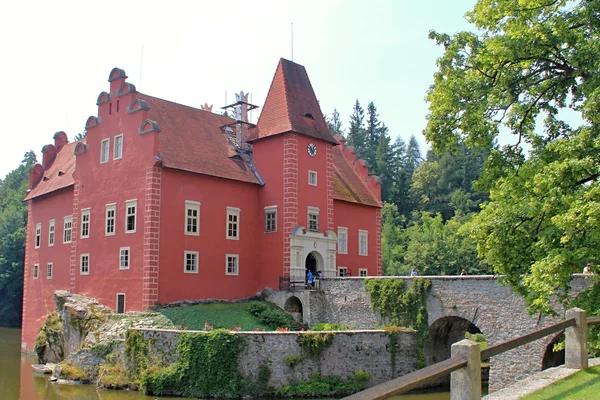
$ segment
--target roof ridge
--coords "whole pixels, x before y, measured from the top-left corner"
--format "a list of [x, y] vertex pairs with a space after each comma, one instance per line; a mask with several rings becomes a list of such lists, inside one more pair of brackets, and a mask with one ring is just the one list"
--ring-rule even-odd
[[184, 107], [197, 111], [205, 112], [218, 117], [221, 117], [229, 119], [233, 122], [235, 122], [235, 120], [230, 117], [220, 114], [214, 113], [215, 112], [205, 110], [191, 106], [187, 105], [174, 101], [166, 99], [140, 92], [139, 95], [145, 96], [154, 99], [162, 101], [173, 104], [175, 105]]

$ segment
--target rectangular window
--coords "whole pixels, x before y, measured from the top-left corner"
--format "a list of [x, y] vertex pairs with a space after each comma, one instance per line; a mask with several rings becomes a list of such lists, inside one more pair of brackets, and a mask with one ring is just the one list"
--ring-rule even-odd
[[40, 248], [41, 242], [41, 223], [37, 223], [36, 225], [35, 242], [35, 248]]
[[268, 206], [270, 207], [265, 207], [265, 232], [276, 232], [277, 228], [277, 206]]
[[112, 203], [114, 204], [110, 204], [106, 205], [106, 209], [105, 230], [105, 235], [107, 236], [116, 234], [115, 233], [115, 228], [116, 208], [116, 204]]
[[119, 269], [129, 269], [130, 267], [130, 247], [122, 247], [120, 248]]
[[226, 275], [239, 275], [239, 255], [233, 254], [227, 254], [226, 257]]
[[360, 277], [364, 277], [368, 276], [368, 270], [363, 268], [359, 268], [359, 275]]
[[198, 265], [199, 253], [196, 251], [185, 251], [184, 254], [184, 273], [198, 273]]
[[68, 216], [64, 217], [64, 224], [63, 239], [63, 243], [71, 243], [72, 241], [72, 223], [73, 217], [71, 216]]
[[126, 212], [125, 229], [125, 233], [136, 233], [136, 222], [137, 204], [137, 200], [130, 200], [126, 202]]
[[117, 293], [116, 298], [116, 312], [119, 313], [125, 313], [125, 297], [126, 297], [124, 293]]
[[90, 258], [89, 254], [81, 254], [80, 257], [80, 274], [83, 275], [89, 275], [89, 270], [90, 266], [89, 261], [90, 263]]
[[338, 253], [341, 254], [348, 254], [348, 229], [345, 227], [338, 227]]
[[90, 208], [86, 208], [88, 209], [82, 209], [81, 212], [81, 238], [89, 238], [90, 230], [90, 212], [91, 212]]
[[227, 207], [227, 228], [226, 234], [227, 239], [239, 240], [239, 225], [240, 209], [232, 207]]
[[313, 171], [308, 171], [308, 184], [312, 186], [317, 186], [317, 172]]
[[121, 134], [114, 137], [114, 142], [113, 159], [121, 159], [123, 155], [123, 135]]
[[347, 267], [339, 266], [338, 267], [338, 276], [340, 277], [344, 277], [349, 276]]
[[48, 247], [54, 246], [55, 236], [55, 220], [50, 220], [49, 225]]
[[191, 201], [187, 200], [189, 201], [185, 201], [185, 218], [184, 233], [187, 235], [192, 235], [199, 236], [199, 225], [200, 207], [201, 203], [195, 201]]
[[33, 267], [33, 279], [38, 279], [39, 277], [39, 264], [34, 264]]
[[368, 254], [368, 231], [363, 230], [359, 230], [359, 255], [362, 256], [367, 256]]
[[315, 207], [310, 207], [309, 205], [308, 210], [308, 230], [318, 232], [319, 230], [319, 208]]
[[101, 155], [100, 163], [105, 163], [109, 161], [110, 149], [110, 139], [103, 139], [101, 143]]
[[47, 279], [52, 279], [53, 275], [53, 263], [48, 263], [47, 266]]

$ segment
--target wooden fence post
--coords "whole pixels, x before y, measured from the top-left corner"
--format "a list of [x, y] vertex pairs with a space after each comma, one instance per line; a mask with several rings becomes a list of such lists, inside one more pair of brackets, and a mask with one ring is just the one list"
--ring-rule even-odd
[[586, 311], [578, 308], [573, 308], [566, 311], [566, 318], [569, 319], [573, 318], [577, 321], [575, 326], [569, 327], [565, 330], [566, 341], [565, 350], [565, 367], [569, 368], [582, 369], [588, 368], [588, 340]]
[[465, 339], [451, 345], [451, 357], [462, 355], [467, 359], [467, 366], [451, 373], [451, 400], [481, 400], [481, 355], [480, 344], [470, 340]]

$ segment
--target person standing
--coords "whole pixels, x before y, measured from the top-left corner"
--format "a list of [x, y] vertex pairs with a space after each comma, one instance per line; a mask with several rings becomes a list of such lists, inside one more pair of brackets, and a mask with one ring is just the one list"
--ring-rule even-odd
[[418, 276], [418, 274], [416, 268], [413, 267], [410, 275], [413, 276]]
[[460, 275], [463, 276], [467, 275], [467, 271], [464, 269], [463, 268]]
[[307, 274], [307, 288], [313, 288], [313, 284], [314, 278], [313, 273], [309, 270]]

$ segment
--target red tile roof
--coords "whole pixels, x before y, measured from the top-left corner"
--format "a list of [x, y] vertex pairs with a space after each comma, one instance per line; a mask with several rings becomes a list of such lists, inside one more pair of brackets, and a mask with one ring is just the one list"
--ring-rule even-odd
[[75, 169], [75, 158], [74, 151], [75, 145], [79, 142], [73, 142], [65, 145], [60, 149], [56, 155], [54, 162], [50, 166], [44, 173], [43, 177], [39, 182], [27, 195], [25, 200], [29, 200], [52, 192], [61, 189], [68, 187], [74, 184], [73, 173]]
[[257, 184], [261, 183], [247, 165], [238, 157], [230, 157], [234, 154], [220, 127], [236, 121], [227, 117], [143, 94], [138, 94], [138, 97], [144, 99], [149, 107], [147, 118], [157, 122], [160, 128], [158, 151], [165, 167], [188, 171], [213, 176]]
[[353, 165], [350, 164], [342, 152], [341, 146], [334, 146], [333, 151], [334, 177], [334, 199], [378, 207], [382, 207], [368, 188], [366, 184], [358, 175]]
[[280, 59], [261, 114], [256, 127], [252, 132], [248, 140], [249, 142], [267, 137], [292, 131], [301, 134], [323, 140], [336, 145], [338, 144], [329, 131], [306, 71], [303, 66], [284, 59]]

